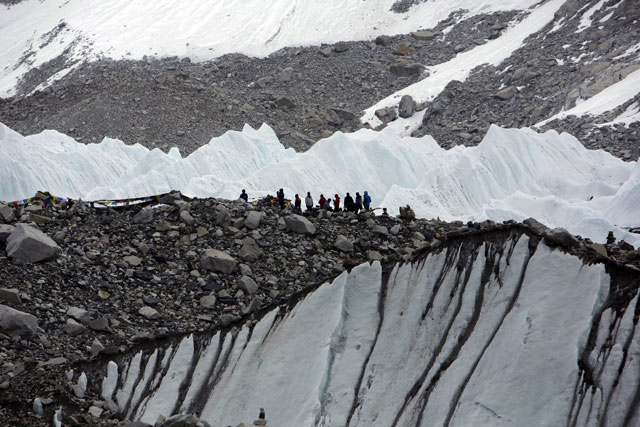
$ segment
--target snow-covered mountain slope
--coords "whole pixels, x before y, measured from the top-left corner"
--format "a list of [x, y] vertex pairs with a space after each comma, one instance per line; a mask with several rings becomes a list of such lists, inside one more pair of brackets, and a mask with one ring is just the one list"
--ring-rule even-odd
[[183, 159], [176, 148], [166, 154], [157, 149], [150, 151], [140, 145], [128, 146], [121, 141], [106, 139], [99, 144], [82, 144], [55, 131], [24, 137], [4, 126], [0, 127], [0, 178], [0, 200], [11, 201], [29, 197], [41, 189], [58, 196], [90, 200], [138, 197], [178, 190], [190, 196], [235, 199], [244, 187], [253, 198], [273, 193], [282, 186], [289, 197], [311, 191], [314, 196], [369, 190], [375, 207], [387, 207], [392, 214], [408, 203], [420, 217], [468, 221], [522, 219], [533, 217], [552, 227], [564, 227], [576, 234], [602, 242], [609, 230], [615, 230], [617, 237], [638, 245], [640, 237], [620, 228], [640, 226], [640, 163], [624, 162], [603, 151], [588, 150], [570, 135], [551, 131], [541, 134], [527, 129], [517, 130], [492, 127], [480, 145], [443, 150], [432, 138], [400, 138], [390, 128], [379, 132], [364, 130], [351, 134], [338, 133], [317, 143], [306, 153], [298, 153], [281, 145], [270, 127], [263, 125], [258, 131], [246, 126], [243, 132], [227, 132]]
[[108, 364], [108, 369], [92, 373], [90, 387], [100, 388], [104, 399], [113, 398], [126, 418], [152, 423], [161, 415], [195, 413], [213, 425], [235, 425], [255, 419], [259, 407], [265, 408], [269, 424], [280, 426], [581, 426], [594, 425], [637, 426], [640, 420], [637, 398], [640, 392], [640, 336], [637, 289], [621, 297], [626, 284], [619, 274], [612, 276], [602, 264], [584, 265], [582, 261], [515, 231], [478, 242], [459, 241], [422, 259], [384, 271], [379, 263], [362, 265], [311, 292], [290, 310], [274, 309], [254, 325], [206, 336], [186, 336], [182, 341], [133, 353]]
[[404, 14], [391, 11], [397, 0], [371, 0], [365, 1], [337, 0], [329, 2], [317, 0], [238, 0], [221, 2], [191, 1], [187, 4], [179, 0], [85, 2], [81, 0], [28, 0], [12, 7], [0, 6], [0, 63], [4, 65], [0, 72], [0, 96], [12, 96], [19, 80], [25, 73], [52, 60], [61, 58], [67, 65], [51, 76], [46, 76], [43, 83], [61, 78], [81, 63], [105, 57], [115, 59], [140, 59], [144, 57], [187, 56], [195, 60], [211, 59], [230, 53], [241, 53], [253, 56], [263, 56], [287, 46], [315, 45], [346, 40], [362, 40], [374, 38], [377, 34], [399, 34], [432, 27], [455, 11], [463, 10], [459, 18], [503, 10], [523, 10], [535, 4], [537, 0], [510, 0], [497, 2], [488, 0], [435, 0], [419, 2]]

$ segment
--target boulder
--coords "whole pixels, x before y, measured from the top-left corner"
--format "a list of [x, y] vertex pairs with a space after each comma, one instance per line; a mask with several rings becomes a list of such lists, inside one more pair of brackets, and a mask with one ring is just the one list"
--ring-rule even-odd
[[75, 307], [69, 307], [67, 310], [66, 315], [82, 323], [87, 324], [91, 321], [91, 317], [89, 312], [81, 308]]
[[133, 219], [134, 223], [139, 224], [147, 224], [153, 221], [154, 217], [154, 212], [153, 208], [149, 207], [145, 208], [144, 208], [133, 217]]
[[421, 74], [424, 68], [422, 64], [417, 63], [413, 63], [402, 61], [398, 61], [391, 65], [390, 70], [393, 74], [401, 77], [416, 76]]
[[60, 254], [61, 248], [47, 235], [36, 228], [23, 224], [18, 224], [7, 240], [7, 255], [19, 262], [37, 262], [44, 261], [55, 258]]
[[338, 236], [334, 245], [337, 249], [343, 252], [349, 252], [353, 251], [353, 243], [346, 238], [346, 237], [342, 235], [338, 235]]
[[390, 232], [393, 235], [397, 235], [401, 230], [401, 225], [397, 224], [395, 224], [395, 225], [391, 227]]
[[232, 256], [225, 252], [215, 249], [206, 249], [201, 259], [201, 264], [202, 268], [213, 271], [228, 274], [232, 273], [236, 269], [237, 261]]
[[261, 212], [255, 211], [250, 211], [246, 217], [243, 225], [249, 229], [253, 230], [259, 227], [262, 219], [263, 214]]
[[436, 37], [438, 33], [432, 31], [426, 30], [422, 30], [424, 31], [418, 31], [411, 33], [412, 37], [418, 40], [431, 40]]
[[246, 294], [251, 295], [255, 294], [259, 288], [257, 284], [251, 277], [247, 276], [242, 276], [237, 285], [239, 289], [243, 290]]
[[599, 255], [606, 258], [608, 255], [607, 250], [604, 245], [603, 245], [599, 243], [594, 243], [588, 246], [588, 247]]
[[258, 260], [263, 254], [262, 250], [254, 239], [250, 237], [246, 237], [243, 241], [243, 245], [239, 252], [239, 256], [244, 260], [254, 262]]
[[564, 228], [554, 228], [546, 231], [544, 236], [547, 243], [553, 246], [554, 245], [560, 246], [568, 248], [578, 244], [579, 242], [576, 237], [575, 237]]
[[380, 225], [376, 225], [372, 228], [372, 232], [375, 234], [383, 236], [388, 236], [389, 232], [386, 226]]
[[164, 421], [160, 424], [155, 424], [161, 427], [211, 427], [211, 425], [207, 422], [199, 419], [195, 416], [190, 414], [180, 414], [171, 416]]
[[508, 100], [514, 97], [518, 92], [517, 88], [513, 86], [509, 86], [509, 87], [503, 89], [499, 91], [494, 94], [494, 97], [503, 100]]
[[388, 123], [395, 120], [398, 117], [395, 108], [389, 107], [385, 107], [387, 108], [382, 108], [375, 111], [375, 115], [384, 123]]
[[15, 219], [15, 210], [9, 206], [5, 204], [0, 204], [0, 219], [2, 219], [5, 223], [9, 223], [14, 221]]
[[401, 98], [398, 109], [398, 113], [401, 118], [407, 118], [412, 116], [415, 110], [415, 104], [413, 98], [409, 95], [405, 95]]
[[36, 317], [30, 314], [19, 311], [4, 305], [0, 305], [0, 331], [10, 336], [30, 337], [37, 333], [38, 326], [38, 322]]
[[347, 44], [343, 42], [337, 42], [334, 47], [334, 51], [337, 53], [341, 53], [347, 51], [349, 48]]
[[187, 211], [186, 210], [182, 210], [179, 215], [180, 219], [180, 221], [190, 226], [192, 226], [195, 224], [195, 220], [191, 214]]
[[545, 225], [539, 222], [533, 218], [528, 218], [523, 221], [523, 223], [537, 234], [540, 235], [544, 235], [544, 233], [549, 229]]
[[285, 222], [288, 229], [297, 233], [303, 234], [312, 235], [316, 233], [316, 227], [309, 220], [304, 217], [299, 215], [293, 214], [285, 217]]
[[4, 224], [0, 224], [0, 244], [6, 243], [7, 240], [9, 236], [15, 229], [16, 228], [12, 225]]
[[216, 225], [221, 226], [229, 226], [231, 223], [231, 216], [227, 208], [223, 206], [219, 206], [217, 210], [216, 217]]
[[294, 102], [289, 98], [284, 96], [279, 96], [275, 101], [276, 106], [282, 109], [292, 109], [296, 106]]
[[215, 294], [210, 294], [204, 296], [200, 298], [200, 305], [205, 308], [210, 308], [214, 307], [216, 302], [216, 298]]
[[138, 310], [138, 314], [144, 317], [149, 320], [155, 320], [160, 318], [161, 317], [159, 312], [153, 308], [148, 306], [143, 306]]
[[18, 289], [14, 289], [0, 288], [0, 300], [13, 305], [18, 305], [22, 303], [21, 298]]
[[79, 335], [85, 332], [86, 331], [86, 327], [75, 320], [71, 318], [68, 318], [65, 325], [64, 330], [68, 335], [75, 336]]
[[375, 40], [375, 44], [381, 46], [388, 46], [392, 43], [392, 39], [390, 36], [384, 35], [379, 35], [381, 36], [377, 36]]

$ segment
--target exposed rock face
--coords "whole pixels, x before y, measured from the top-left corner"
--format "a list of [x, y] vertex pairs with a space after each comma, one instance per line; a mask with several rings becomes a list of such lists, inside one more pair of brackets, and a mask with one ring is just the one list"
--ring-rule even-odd
[[297, 233], [303, 234], [312, 235], [316, 233], [316, 227], [309, 220], [302, 216], [293, 214], [286, 217], [285, 218], [286, 225], [288, 229]]
[[0, 304], [0, 331], [10, 336], [30, 337], [37, 333], [38, 323], [37, 318], [30, 314], [19, 311], [7, 306]]
[[19, 223], [7, 239], [7, 255], [19, 262], [28, 262], [33, 263], [52, 259], [58, 256], [62, 249], [48, 236], [39, 230], [30, 226]]

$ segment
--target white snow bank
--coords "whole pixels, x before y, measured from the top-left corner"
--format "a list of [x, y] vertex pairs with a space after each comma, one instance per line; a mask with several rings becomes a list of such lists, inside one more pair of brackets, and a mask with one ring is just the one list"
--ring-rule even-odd
[[375, 115], [375, 111], [381, 108], [397, 106], [402, 96], [410, 95], [418, 102], [432, 101], [452, 80], [464, 81], [473, 69], [483, 64], [498, 65], [507, 58], [516, 50], [521, 47], [525, 39], [532, 34], [536, 33], [553, 20], [555, 12], [564, 4], [564, 0], [551, 0], [535, 9], [532, 13], [519, 23], [505, 30], [499, 38], [490, 41], [471, 50], [460, 53], [450, 61], [426, 68], [429, 76], [391, 95], [365, 110], [365, 115], [361, 118], [362, 122], [369, 123], [374, 128], [382, 123]]
[[129, 147], [120, 141], [106, 138], [99, 144], [83, 144], [52, 130], [26, 138], [0, 124], [0, 200], [11, 201], [30, 197], [39, 190], [48, 191], [57, 196], [89, 200], [140, 197], [177, 190], [191, 196], [235, 199], [244, 187], [252, 198], [272, 194], [282, 186], [288, 198], [311, 190], [313, 197], [368, 190], [376, 207], [386, 207], [394, 215], [400, 206], [410, 204], [420, 217], [467, 221], [522, 219], [533, 216], [553, 227], [564, 227], [576, 234], [602, 242], [610, 229], [632, 244], [640, 244], [640, 236], [627, 233], [618, 227], [640, 227], [640, 163], [624, 162], [601, 150], [588, 150], [574, 137], [552, 131], [540, 134], [528, 129], [503, 129], [492, 125], [480, 146], [443, 150], [432, 137], [400, 138], [391, 128], [381, 131], [363, 130], [350, 134], [337, 133], [317, 143], [305, 153], [298, 153], [281, 145], [272, 129], [265, 125], [256, 131], [247, 125], [242, 132], [229, 131], [183, 159], [175, 148], [166, 154], [157, 149], [149, 150], [137, 144]]
[[622, 80], [606, 88], [590, 98], [581, 102], [571, 109], [558, 113], [551, 117], [536, 124], [535, 127], [540, 127], [556, 119], [562, 119], [571, 115], [579, 117], [583, 115], [591, 115], [595, 116], [603, 114], [616, 108], [622, 105], [633, 98], [640, 93], [640, 70], [636, 70], [628, 75]]
[[[503, 10], [526, 9], [539, 0], [432, 0], [414, 6], [408, 13], [397, 14], [389, 10], [396, 0], [331, 0], [238, 0], [224, 1], [190, 0], [187, 5], [183, 0], [113, 0], [100, 2], [80, 0], [30, 0], [11, 7], [0, 6], [0, 87], [0, 97], [12, 96], [19, 79], [29, 70], [57, 57], [67, 49], [71, 61], [91, 61], [103, 56], [116, 59], [140, 59], [144, 57], [188, 56], [195, 60], [207, 60], [231, 53], [242, 53], [253, 56], [265, 56], [284, 47], [332, 43], [343, 40], [368, 40], [380, 34], [399, 34], [432, 27], [455, 11], [466, 9], [464, 17]], [[62, 22], [64, 26], [58, 33], [51, 33]]]

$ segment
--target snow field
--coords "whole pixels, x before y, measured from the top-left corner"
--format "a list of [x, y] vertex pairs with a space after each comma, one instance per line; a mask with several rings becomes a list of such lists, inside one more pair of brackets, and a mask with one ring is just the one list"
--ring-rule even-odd
[[283, 187], [288, 198], [311, 191], [315, 200], [321, 192], [327, 196], [367, 190], [372, 195], [374, 207], [385, 207], [394, 215], [400, 206], [411, 205], [419, 217], [440, 218], [448, 221], [521, 220], [534, 217], [551, 227], [563, 227], [574, 233], [602, 242], [612, 229], [618, 238], [635, 245], [640, 244], [640, 235], [628, 233], [622, 227], [640, 227], [640, 165], [636, 162], [624, 162], [601, 150], [588, 150], [570, 135], [550, 131], [540, 134], [528, 129], [503, 129], [492, 125], [480, 146], [443, 150], [431, 137], [401, 138], [391, 128], [381, 131], [363, 130], [350, 134], [338, 133], [317, 143], [305, 153], [298, 153], [281, 145], [272, 129], [265, 125], [256, 131], [246, 125], [242, 132], [231, 131], [212, 140], [184, 159], [175, 148], [166, 154], [157, 149], [149, 150], [139, 145], [127, 146], [123, 142], [107, 138], [99, 144], [82, 144], [53, 130], [25, 138], [5, 126], [0, 127], [0, 181], [0, 200], [11, 201], [33, 196], [39, 190], [49, 191], [56, 196], [91, 200], [139, 197], [179, 190], [188, 196], [236, 199], [244, 187], [252, 198], [263, 196]]

